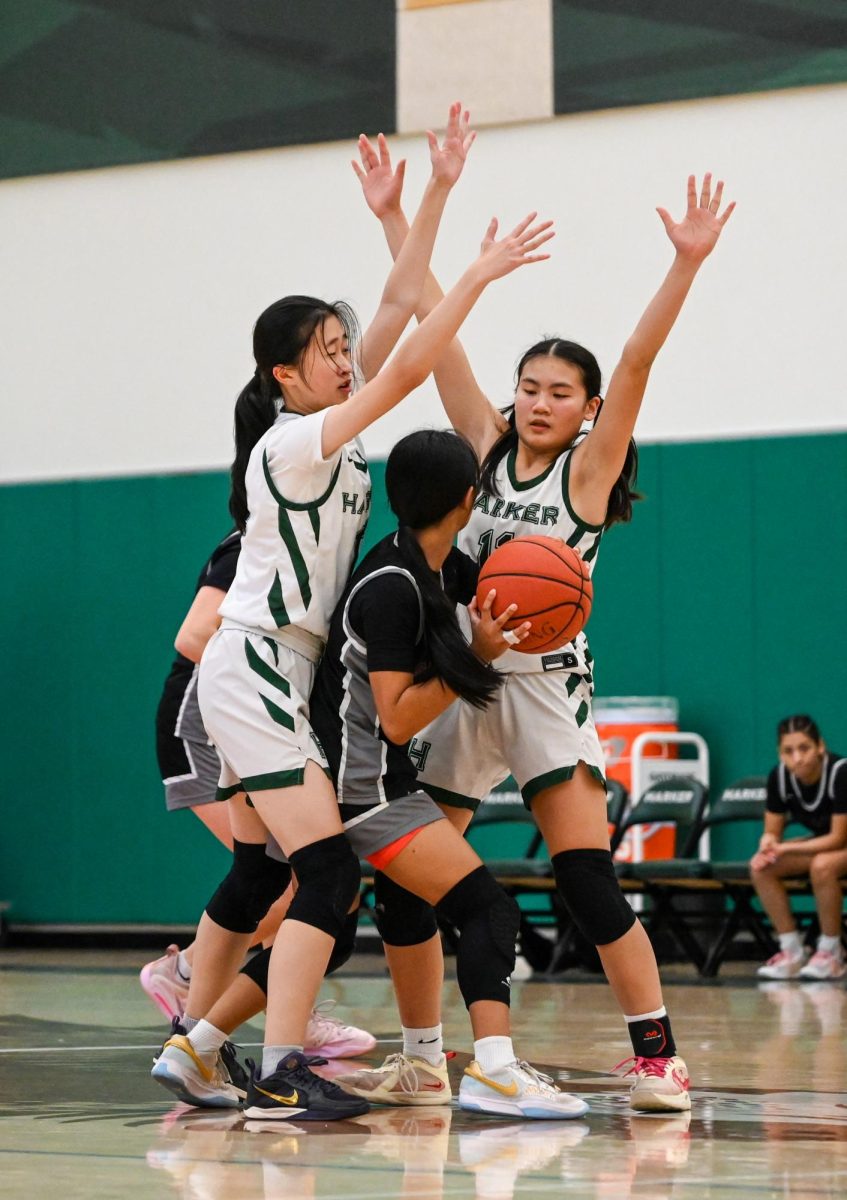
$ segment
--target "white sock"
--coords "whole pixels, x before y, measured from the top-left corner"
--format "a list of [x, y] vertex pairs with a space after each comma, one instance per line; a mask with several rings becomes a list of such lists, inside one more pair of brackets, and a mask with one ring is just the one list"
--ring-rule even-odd
[[186, 957], [184, 951], [180, 951], [177, 958], [176, 970], [181, 979], [186, 982], [190, 981], [191, 975], [191, 965], [189, 961]]
[[474, 1057], [485, 1074], [493, 1073], [516, 1061], [511, 1037], [501, 1036], [491, 1036], [474, 1041]]
[[199, 1019], [194, 1018], [184, 1014], [181, 1019], [181, 1023], [186, 1032], [189, 1033], [199, 1024]]
[[200, 1055], [208, 1055], [216, 1053], [227, 1039], [228, 1034], [218, 1029], [202, 1018], [189, 1032], [189, 1039], [196, 1052]]
[[628, 1015], [624, 1014], [625, 1023], [634, 1023], [639, 1021], [652, 1019], [656, 1020], [667, 1015], [666, 1007], [663, 1005], [658, 1009], [646, 1013], [634, 1015]]
[[790, 932], [778, 935], [780, 949], [795, 957], [803, 954], [803, 943], [799, 933], [796, 929]]
[[431, 1027], [422, 1027], [418, 1028], [402, 1026], [403, 1042], [403, 1055], [410, 1057], [419, 1058], [435, 1066], [441, 1065], [443, 1057], [443, 1047], [442, 1024]]
[[842, 951], [841, 940], [839, 936], [834, 936], [820, 935], [817, 942], [817, 950], [828, 952], [841, 961], [843, 955]]
[[266, 1078], [276, 1072], [282, 1060], [292, 1053], [303, 1053], [303, 1047], [291, 1045], [265, 1045], [263, 1048], [261, 1078]]

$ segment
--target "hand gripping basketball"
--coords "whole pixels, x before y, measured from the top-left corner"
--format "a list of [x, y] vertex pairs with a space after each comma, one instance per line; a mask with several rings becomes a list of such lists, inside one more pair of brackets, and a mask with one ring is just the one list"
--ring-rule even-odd
[[479, 606], [493, 587], [497, 593], [491, 612], [497, 618], [511, 603], [518, 606], [504, 627], [510, 630], [529, 620], [531, 628], [527, 636], [515, 649], [523, 653], [543, 653], [555, 651], [574, 639], [587, 622], [591, 610], [593, 591], [587, 566], [576, 551], [559, 539], [539, 535], [514, 539], [503, 544], [490, 555], [481, 568], [477, 588], [477, 599]]

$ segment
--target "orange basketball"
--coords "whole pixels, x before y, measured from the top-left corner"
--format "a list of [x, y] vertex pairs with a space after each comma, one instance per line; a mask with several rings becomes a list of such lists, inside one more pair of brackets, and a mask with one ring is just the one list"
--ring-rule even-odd
[[494, 550], [482, 566], [477, 587], [477, 602], [480, 607], [492, 587], [498, 591], [491, 611], [498, 617], [512, 602], [519, 606], [504, 628], [513, 629], [525, 621], [531, 621], [532, 627], [527, 638], [514, 648], [524, 653], [544, 653], [558, 650], [572, 640], [582, 629], [590, 615], [593, 593], [588, 567], [574, 550], [559, 539], [543, 536], [530, 536], [510, 540]]

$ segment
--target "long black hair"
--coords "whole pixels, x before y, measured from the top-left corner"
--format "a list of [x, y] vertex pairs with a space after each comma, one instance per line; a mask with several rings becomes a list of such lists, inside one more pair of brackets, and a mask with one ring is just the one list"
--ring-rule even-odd
[[[529, 361], [537, 357], [552, 356], [572, 364], [579, 370], [589, 398], [601, 395], [601, 372], [595, 356], [588, 350], [577, 343], [557, 338], [547, 338], [534, 344], [522, 356], [515, 372], [515, 387], [519, 384], [524, 369]], [[623, 468], [610, 493], [604, 525], [606, 529], [618, 522], [631, 521], [633, 502], [642, 498], [635, 489], [638, 467], [638, 453], [635, 441], [630, 439]], [[482, 466], [481, 487], [493, 495], [498, 494], [495, 475], [499, 463], [518, 443], [514, 405], [505, 411], [509, 427], [492, 446]], [[594, 421], [599, 419], [603, 404], [602, 397]]]
[[[234, 431], [235, 453], [230, 472], [231, 484], [229, 509], [237, 528], [243, 533], [249, 513], [246, 496], [245, 475], [251, 452], [262, 435], [273, 425], [283, 406], [282, 390], [272, 371], [277, 365], [300, 366], [306, 349], [317, 331], [323, 328], [328, 316], [335, 316], [343, 326], [352, 354], [358, 335], [358, 325], [352, 309], [343, 302], [330, 303], [310, 296], [292, 295], [280, 299], [263, 311], [253, 329], [253, 351], [256, 367], [254, 374], [240, 393], [235, 404]], [[321, 353], [325, 353], [320, 339], [317, 340]]]
[[424, 648], [425, 664], [416, 676], [416, 683], [437, 677], [475, 707], [484, 707], [494, 695], [503, 680], [498, 672], [475, 655], [463, 636], [456, 617], [455, 606], [448, 598], [413, 533], [434, 525], [460, 504], [470, 488], [478, 489], [479, 465], [473, 448], [457, 433], [441, 430], [419, 430], [401, 439], [390, 452], [386, 465], [385, 482], [389, 503], [399, 522], [397, 545], [406, 566], [418, 584], [423, 604]]
[[793, 733], [802, 733], [815, 743], [819, 743], [823, 740], [817, 723], [807, 714], [799, 714], [781, 719], [777, 726], [777, 743], [779, 744], [784, 736]]

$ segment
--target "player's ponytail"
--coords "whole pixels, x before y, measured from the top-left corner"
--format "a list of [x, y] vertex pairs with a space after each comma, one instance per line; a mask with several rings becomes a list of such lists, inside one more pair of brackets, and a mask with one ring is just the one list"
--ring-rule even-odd
[[[580, 371], [588, 398], [601, 395], [601, 372], [595, 356], [584, 347], [576, 343], [558, 338], [546, 338], [530, 347], [521, 357], [515, 373], [516, 388], [527, 364], [536, 357], [554, 356], [569, 363]], [[638, 455], [635, 441], [630, 439], [622, 471], [611, 489], [604, 525], [606, 529], [616, 523], [631, 521], [633, 502], [643, 497], [634, 489], [637, 481]], [[496, 471], [503, 458], [518, 445], [514, 406], [503, 411], [509, 427], [492, 446], [482, 466], [481, 489], [493, 495], [499, 494], [496, 482]], [[599, 418], [603, 403], [602, 397], [594, 421]], [[562, 451], [572, 448], [565, 446]]]
[[230, 470], [230, 488], [229, 509], [236, 526], [243, 534], [249, 513], [247, 501], [245, 476], [250, 455], [254, 446], [275, 421], [279, 412], [279, 405], [258, 370], [238, 396], [235, 407], [234, 426], [235, 455]]
[[243, 534], [249, 514], [245, 477], [250, 456], [255, 445], [274, 423], [285, 404], [284, 394], [272, 371], [277, 365], [293, 366], [308, 374], [307, 349], [311, 344], [315, 352], [327, 354], [320, 333], [328, 316], [333, 315], [341, 322], [348, 344], [348, 352], [354, 359], [359, 327], [352, 309], [343, 302], [330, 303], [313, 297], [294, 295], [282, 298], [267, 308], [257, 319], [253, 332], [253, 350], [257, 371], [236, 400], [234, 426], [235, 453], [230, 473], [231, 485], [229, 509], [237, 527]]
[[454, 605], [444, 592], [439, 577], [430, 567], [414, 533], [435, 524], [460, 504], [470, 489], [478, 485], [478, 462], [472, 447], [458, 435], [449, 431], [421, 430], [405, 437], [391, 450], [386, 466], [385, 484], [389, 502], [399, 521], [397, 544], [402, 559], [418, 585], [423, 605], [423, 637], [424, 663], [416, 677], [416, 683], [437, 677], [474, 707], [484, 707], [494, 695], [503, 680], [498, 672], [475, 655], [459, 627]]

